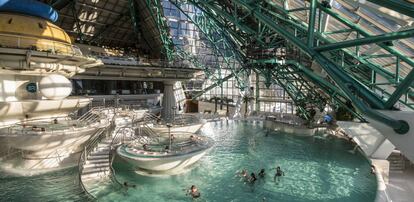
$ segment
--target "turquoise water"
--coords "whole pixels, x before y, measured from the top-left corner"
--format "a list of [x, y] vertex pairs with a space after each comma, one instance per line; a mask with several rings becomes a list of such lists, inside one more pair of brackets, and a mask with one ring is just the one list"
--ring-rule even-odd
[[[112, 187], [106, 188], [109, 193], [101, 195], [98, 201], [154, 201], [159, 202], [168, 201], [193, 201], [190, 197], [185, 195], [184, 190], [195, 184], [201, 193], [201, 198], [195, 201], [212, 201], [225, 202], [230, 201], [251, 202], [266, 201], [344, 201], [363, 202], [374, 201], [376, 193], [376, 177], [370, 173], [370, 166], [367, 160], [359, 153], [353, 154], [347, 151], [353, 149], [352, 145], [342, 139], [321, 136], [311, 137], [304, 137], [273, 132], [266, 132], [259, 123], [236, 122], [223, 122], [210, 123], [201, 130], [203, 134], [209, 136], [215, 140], [215, 146], [190, 170], [181, 174], [173, 176], [152, 177], [138, 175], [131, 166], [118, 159], [114, 163], [118, 181], [137, 185], [137, 187], [114, 191]], [[6, 177], [2, 176], [0, 180], [0, 200], [11, 201], [83, 201], [86, 197], [82, 194], [77, 182], [76, 168], [45, 175], [27, 178]], [[259, 179], [254, 185], [244, 184], [239, 177], [235, 177], [236, 172], [244, 167], [250, 172], [258, 172], [261, 168], [265, 168], [267, 173], [264, 179]], [[274, 170], [269, 170], [279, 165], [285, 173], [278, 184], [273, 181]], [[28, 200], [27, 196], [31, 196], [34, 200]]]
[[68, 201], [86, 201], [87, 197], [83, 192], [79, 185], [78, 180], [77, 167], [47, 174], [30, 177], [19, 177], [9, 176], [3, 173], [0, 173], [0, 201], [11, 202], [34, 202], [57, 201], [61, 202]]
[[[113, 193], [101, 197], [101, 201], [191, 201], [190, 197], [185, 195], [183, 189], [187, 189], [193, 184], [197, 186], [203, 196], [197, 201], [263, 201], [264, 197], [266, 201], [333, 201], [337, 202], [344, 201], [374, 201], [376, 193], [376, 177], [370, 173], [370, 166], [367, 160], [360, 154], [353, 154], [347, 151], [354, 147], [344, 140], [333, 138], [326, 138], [322, 136], [312, 137], [303, 137], [285, 134], [269, 133], [266, 137], [266, 131], [258, 124], [242, 122], [218, 122], [211, 123], [203, 128], [202, 133], [213, 138], [217, 144], [196, 164], [193, 169], [180, 175], [164, 177], [152, 177], [137, 175], [132, 167], [119, 161], [114, 165], [117, 172], [117, 179], [122, 182], [126, 181], [132, 184], [136, 184], [138, 188], [130, 188], [117, 193]], [[265, 168], [267, 172], [265, 179], [260, 179], [252, 186], [241, 181], [239, 177], [235, 177], [236, 172], [244, 167], [250, 172], [258, 172], [261, 168]], [[269, 170], [280, 165], [285, 175], [278, 184], [273, 181], [274, 170]]]

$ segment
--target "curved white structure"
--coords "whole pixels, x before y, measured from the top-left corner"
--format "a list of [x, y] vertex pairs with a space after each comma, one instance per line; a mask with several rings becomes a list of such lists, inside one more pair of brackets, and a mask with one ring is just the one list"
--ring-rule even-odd
[[[195, 123], [197, 124], [179, 125], [173, 125], [173, 127], [169, 130], [172, 132], [181, 132], [196, 133], [199, 131], [204, 124], [202, 123]], [[164, 125], [154, 125], [154, 127], [152, 129], [156, 132], [160, 133], [164, 133], [168, 132], [168, 128]]]
[[61, 75], [56, 74], [52, 74], [44, 77], [39, 81], [39, 89], [41, 94], [48, 99], [55, 100], [57, 100], [65, 98], [70, 95], [70, 94], [72, 90], [72, 85], [70, 81], [65, 77]]
[[[204, 124], [202, 120], [194, 114], [181, 114], [176, 116], [172, 122], [171, 122], [173, 127], [169, 128], [171, 132], [179, 132], [196, 133], [199, 131]], [[168, 132], [168, 128], [164, 125], [159, 125], [155, 124], [152, 128], [155, 132], [161, 133], [165, 133]]]
[[174, 143], [172, 150], [166, 150], [165, 147], [168, 141], [161, 142], [156, 145], [148, 145], [148, 148], [144, 149], [142, 145], [128, 145], [124, 144], [117, 148], [117, 154], [123, 159], [135, 166], [141, 169], [158, 172], [175, 171], [188, 167], [198, 161], [213, 145], [213, 140], [210, 138], [193, 135], [193, 138], [179, 143]]

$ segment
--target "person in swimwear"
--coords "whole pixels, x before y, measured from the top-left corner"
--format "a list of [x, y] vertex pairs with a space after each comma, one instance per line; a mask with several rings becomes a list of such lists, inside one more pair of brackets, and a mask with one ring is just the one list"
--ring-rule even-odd
[[192, 197], [193, 198], [199, 198], [201, 195], [196, 186], [194, 185], [192, 185], [190, 189], [189, 188], [188, 192]]
[[277, 178], [278, 181], [280, 181], [280, 177], [285, 175], [284, 174], [284, 173], [279, 166], [277, 166], [276, 171], [274, 178], [274, 180], [275, 182]]
[[255, 184], [254, 183], [257, 179], [256, 175], [253, 173], [251, 173], [249, 181], [251, 184]]
[[265, 176], [265, 169], [261, 169], [259, 173], [258, 174], [259, 177], [264, 178]]

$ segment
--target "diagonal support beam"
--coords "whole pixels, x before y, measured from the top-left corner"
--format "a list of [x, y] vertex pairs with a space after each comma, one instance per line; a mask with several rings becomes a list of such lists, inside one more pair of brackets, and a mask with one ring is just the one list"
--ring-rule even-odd
[[387, 8], [410, 17], [414, 18], [414, 4], [407, 1], [397, 0], [367, 0], [370, 2]]
[[414, 83], [414, 69], [410, 71], [410, 72], [405, 78], [398, 86], [391, 96], [389, 98], [385, 104], [386, 107], [388, 108], [392, 108], [402, 95], [408, 91], [410, 86]]
[[114, 23], [108, 24], [107, 24], [100, 30], [101, 31], [97, 33], [87, 42], [90, 43], [91, 43], [95, 41], [103, 34], [106, 32], [122, 19], [130, 12], [125, 12], [127, 13], [124, 13], [118, 16], [113, 22]]
[[235, 3], [248, 9], [260, 21], [264, 23], [296, 46], [304, 52], [313, 57], [328, 73], [336, 82], [337, 84], [358, 109], [362, 111], [365, 115], [386, 125], [392, 128], [399, 134], [404, 134], [408, 132], [410, 127], [406, 121], [402, 120], [397, 120], [374, 110], [369, 107], [357, 97], [354, 95], [357, 94], [364, 98], [372, 105], [381, 109], [384, 105], [383, 101], [366, 88], [344, 72], [337, 68], [337, 66], [322, 55], [311, 48], [298, 39], [292, 34], [281, 27], [270, 18], [256, 9], [252, 5], [240, 0], [234, 0]]
[[192, 99], [194, 100], [205, 93], [206, 92], [220, 85], [224, 82], [235, 76], [235, 73], [232, 73], [227, 76], [223, 78], [218, 81], [217, 81], [213, 84], [205, 88], [200, 92], [195, 95], [194, 95]]
[[315, 23], [316, 16], [317, 10], [317, 0], [311, 0], [311, 3], [309, 15], [310, 15], [309, 18], [308, 33], [307, 44], [309, 47], [313, 47], [314, 43], [314, 39]]
[[371, 36], [363, 38], [341, 42], [333, 43], [316, 47], [315, 46], [314, 50], [322, 52], [323, 51], [327, 51], [341, 49], [351, 47], [359, 46], [369, 44], [385, 42], [390, 41], [407, 38], [412, 37], [414, 36], [414, 29], [410, 29], [405, 31], [389, 33], [384, 34], [375, 36]]

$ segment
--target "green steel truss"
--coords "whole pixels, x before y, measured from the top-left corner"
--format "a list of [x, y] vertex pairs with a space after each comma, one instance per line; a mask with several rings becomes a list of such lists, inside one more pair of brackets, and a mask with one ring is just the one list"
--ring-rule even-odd
[[[219, 1], [205, 0], [171, 0], [179, 8], [182, 3], [192, 4], [203, 12], [199, 15], [188, 17], [200, 30], [211, 44], [215, 54], [225, 59], [223, 64], [218, 66], [216, 70], [227, 68], [232, 70], [232, 74], [224, 78], [216, 78], [216, 86], [233, 75], [237, 77], [241, 71], [247, 73], [252, 70], [264, 76], [267, 84], [276, 83], [284, 88], [298, 107], [302, 117], [310, 119], [309, 109], [321, 107], [328, 102], [343, 106], [350, 100], [357, 110], [347, 108], [362, 120], [360, 114], [386, 124], [400, 134], [406, 133], [409, 129], [409, 125], [404, 121], [391, 118], [376, 110], [398, 110], [397, 101], [413, 110], [414, 104], [409, 98], [412, 93], [414, 77], [414, 60], [393, 46], [393, 42], [414, 36], [414, 30], [405, 30], [375, 35], [367, 31], [356, 21], [351, 20], [327, 4], [316, 0], [304, 1], [304, 7], [289, 9], [289, 4], [287, 0], [266, 0], [262, 1], [244, 0], [223, 0]], [[191, 54], [187, 54], [173, 46], [159, 1], [155, 0], [147, 0], [147, 5], [155, 10], [150, 9], [161, 33], [168, 58], [174, 55], [180, 58], [192, 58]], [[378, 1], [378, 4], [410, 16], [414, 11], [413, 7], [406, 7], [393, 0], [388, 1]], [[379, 47], [385, 54], [364, 54], [359, 50], [366, 46], [375, 46]], [[337, 30], [326, 30], [325, 28], [327, 15], [343, 28]], [[391, 58], [395, 61], [386, 65], [378, 63], [378, 59]], [[336, 35], [347, 34], [354, 36], [349, 39], [338, 41]], [[306, 20], [297, 16], [297, 12], [306, 12]], [[406, 73], [400, 72], [403, 67]], [[202, 68], [208, 72], [208, 67]], [[376, 78], [383, 78], [379, 82]], [[242, 87], [241, 79], [238, 79]]]

